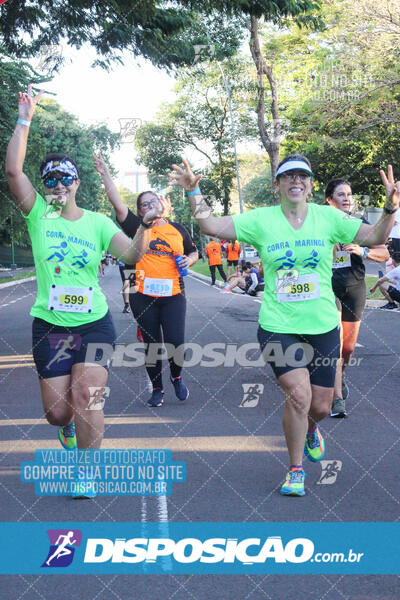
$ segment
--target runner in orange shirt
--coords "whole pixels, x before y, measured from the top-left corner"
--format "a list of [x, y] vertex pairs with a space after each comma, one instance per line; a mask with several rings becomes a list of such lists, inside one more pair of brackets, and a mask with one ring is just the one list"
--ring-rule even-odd
[[234, 240], [228, 244], [226, 248], [227, 252], [227, 260], [228, 268], [227, 266], [228, 276], [229, 279], [230, 275], [230, 271], [232, 265], [234, 268], [234, 273], [237, 278], [239, 274], [238, 269], [238, 265], [240, 250], [240, 246], [237, 240]]
[[[165, 215], [171, 207], [166, 206], [163, 216], [152, 224], [150, 239], [147, 249], [141, 260], [137, 262], [134, 268], [136, 293], [131, 293], [129, 299], [132, 313], [140, 329], [143, 340], [146, 345], [146, 369], [153, 388], [152, 395], [147, 404], [152, 407], [161, 407], [164, 402], [164, 392], [162, 376], [163, 362], [158, 349], [164, 341], [166, 348], [179, 349], [179, 353], [174, 353], [168, 357], [170, 369], [170, 380], [173, 385], [176, 397], [182, 402], [189, 397], [189, 390], [183, 382], [181, 375], [185, 336], [186, 303], [184, 279], [175, 261], [175, 257], [181, 256], [180, 268], [185, 270], [198, 260], [198, 251], [189, 233], [182, 224], [170, 221]], [[137, 199], [137, 216], [123, 202], [117, 188], [113, 182], [107, 166], [100, 155], [96, 160], [97, 170], [101, 174], [107, 195], [115, 210], [117, 219], [127, 236], [133, 238], [147, 213], [159, 204], [159, 197], [152, 191], [141, 192]]]
[[226, 283], [227, 279], [226, 275], [222, 267], [221, 244], [214, 238], [210, 238], [210, 242], [206, 246], [205, 251], [208, 258], [210, 271], [212, 280], [211, 285], [215, 285], [216, 277], [215, 271], [216, 266], [224, 282]]

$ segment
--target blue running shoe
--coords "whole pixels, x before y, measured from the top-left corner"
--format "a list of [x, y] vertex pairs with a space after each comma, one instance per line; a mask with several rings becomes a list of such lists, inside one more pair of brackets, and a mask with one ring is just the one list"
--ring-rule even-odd
[[93, 480], [90, 478], [86, 478], [82, 480], [77, 479], [74, 481], [74, 485], [72, 495], [72, 499], [91, 499], [97, 496], [96, 492], [94, 490]]
[[164, 399], [163, 401], [164, 391], [160, 388], [155, 388], [153, 390], [151, 398], [147, 401], [148, 406], [153, 407], [159, 407], [163, 405]]
[[181, 401], [185, 401], [189, 396], [189, 391], [185, 384], [182, 381], [181, 377], [176, 377], [175, 379], [171, 377], [170, 378], [170, 379], [174, 387], [176, 397]]
[[299, 468], [291, 468], [286, 475], [286, 479], [279, 492], [283, 495], [300, 496], [305, 496], [304, 483], [305, 477], [306, 475], [303, 469]]

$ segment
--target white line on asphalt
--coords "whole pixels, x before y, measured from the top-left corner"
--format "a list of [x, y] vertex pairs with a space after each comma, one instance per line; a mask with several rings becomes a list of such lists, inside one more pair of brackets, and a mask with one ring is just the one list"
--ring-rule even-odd
[[23, 296], [9, 302], [0, 306], [0, 308], [4, 308], [16, 302], [32, 295], [33, 294], [27, 294]]

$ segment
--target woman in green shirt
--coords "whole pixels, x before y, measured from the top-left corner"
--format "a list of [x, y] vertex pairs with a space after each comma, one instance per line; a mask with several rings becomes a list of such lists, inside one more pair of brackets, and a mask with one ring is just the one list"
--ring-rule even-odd
[[384, 243], [393, 225], [395, 212], [399, 204], [399, 184], [394, 184], [392, 166], [388, 167], [388, 177], [380, 171], [387, 195], [384, 214], [376, 225], [370, 226], [329, 206], [322, 206], [309, 202], [313, 185], [313, 173], [308, 159], [300, 155], [291, 155], [279, 163], [275, 177], [275, 186], [280, 198], [280, 205], [260, 208], [235, 216], [214, 217], [202, 196], [198, 185], [202, 175], [195, 176], [185, 160], [182, 167], [174, 165], [170, 179], [188, 192], [193, 214], [204, 234], [251, 244], [257, 249], [263, 263], [265, 287], [259, 318], [258, 337], [265, 361], [271, 364], [285, 397], [283, 425], [291, 465], [281, 490], [282, 494], [304, 496], [304, 471], [302, 465], [303, 452], [312, 462], [320, 461], [324, 455], [324, 441], [317, 424], [329, 414], [332, 401], [336, 366], [339, 355], [340, 344], [338, 315], [331, 283], [333, 247], [336, 242], [348, 244], [354, 241], [368, 247]]
[[10, 190], [26, 221], [31, 240], [37, 276], [37, 297], [30, 314], [34, 317], [33, 328], [33, 354], [39, 376], [44, 412], [49, 423], [59, 427], [59, 438], [64, 448], [99, 448], [103, 437], [104, 419], [100, 401], [94, 408], [89, 388], [102, 391], [107, 383], [108, 371], [103, 365], [108, 361], [92, 351], [97, 343], [114, 344], [115, 332], [105, 297], [98, 284], [97, 270], [103, 251], [107, 250], [131, 264], [139, 261], [147, 249], [153, 220], [162, 213], [163, 207], [159, 206], [145, 216], [145, 227], [141, 226], [134, 240], [130, 239], [105, 215], [79, 208], [76, 204], [75, 197], [80, 184], [78, 167], [68, 155], [54, 153], [47, 155], [40, 167], [46, 200], [36, 191], [23, 169], [30, 123], [42, 92], [33, 98], [31, 85], [26, 93], [19, 93], [17, 125], [8, 146], [6, 168]]

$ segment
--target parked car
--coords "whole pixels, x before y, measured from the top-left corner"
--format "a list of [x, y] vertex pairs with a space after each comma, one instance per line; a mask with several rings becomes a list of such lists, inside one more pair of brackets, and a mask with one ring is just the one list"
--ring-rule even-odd
[[259, 255], [257, 251], [254, 247], [250, 246], [245, 246], [244, 249], [245, 256], [243, 256], [243, 252], [240, 253], [240, 260], [251, 260], [255, 259], [259, 257]]

